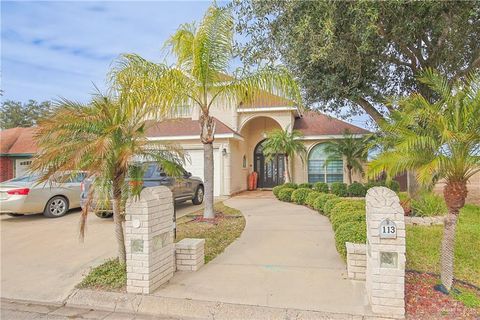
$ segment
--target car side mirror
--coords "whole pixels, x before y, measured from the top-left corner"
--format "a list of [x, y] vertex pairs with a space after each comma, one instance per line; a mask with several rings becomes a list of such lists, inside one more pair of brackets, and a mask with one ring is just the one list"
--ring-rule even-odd
[[192, 175], [192, 173], [190, 172], [185, 172], [184, 175], [185, 178], [190, 178]]

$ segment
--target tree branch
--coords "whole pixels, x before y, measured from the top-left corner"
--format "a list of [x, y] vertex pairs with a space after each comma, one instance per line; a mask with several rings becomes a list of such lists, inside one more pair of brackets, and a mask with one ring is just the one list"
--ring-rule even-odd
[[354, 102], [361, 106], [364, 111], [374, 120], [377, 124], [386, 119], [384, 117], [372, 104], [362, 97], [358, 97]]

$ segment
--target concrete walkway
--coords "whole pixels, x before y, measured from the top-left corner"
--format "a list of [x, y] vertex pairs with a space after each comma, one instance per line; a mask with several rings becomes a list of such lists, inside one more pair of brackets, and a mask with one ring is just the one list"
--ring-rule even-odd
[[369, 307], [366, 299], [364, 282], [354, 281], [346, 279], [346, 268], [335, 248], [333, 232], [328, 219], [305, 207], [278, 201], [268, 192], [261, 193], [245, 193], [228, 200], [224, 204], [241, 210], [247, 221], [246, 227], [240, 238], [227, 248], [225, 252], [198, 271], [193, 273], [177, 272], [173, 279], [167, 285], [156, 292], [157, 296], [260, 306], [308, 310], [361, 315], [370, 314]]

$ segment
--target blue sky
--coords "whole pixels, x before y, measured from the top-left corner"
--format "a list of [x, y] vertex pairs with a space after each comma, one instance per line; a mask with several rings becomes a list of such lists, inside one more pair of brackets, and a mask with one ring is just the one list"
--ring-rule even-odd
[[86, 102], [93, 89], [93, 82], [101, 88], [105, 88], [105, 77], [112, 61], [122, 53], [134, 52], [152, 61], [161, 61], [161, 49], [165, 40], [182, 23], [201, 19], [210, 2], [206, 1], [184, 2], [176, 1], [162, 2], [102, 1], [65, 1], [61, 2], [43, 1], [1, 1], [1, 31], [2, 53], [1, 61], [3, 98], [24, 101], [29, 99], [46, 100], [64, 97]]
[[[180, 24], [187, 22], [200, 21], [211, 1], [74, 1], [1, 1], [1, 88], [3, 92], [2, 100], [11, 100], [26, 101], [32, 98], [39, 101], [56, 99], [62, 97], [84, 102], [88, 101], [90, 93], [94, 92], [94, 84], [101, 89], [105, 88], [105, 80], [112, 61], [122, 53], [136, 53], [152, 61], [162, 61], [161, 49], [168, 36], [174, 32]], [[366, 115], [349, 119], [354, 124], [365, 128]]]

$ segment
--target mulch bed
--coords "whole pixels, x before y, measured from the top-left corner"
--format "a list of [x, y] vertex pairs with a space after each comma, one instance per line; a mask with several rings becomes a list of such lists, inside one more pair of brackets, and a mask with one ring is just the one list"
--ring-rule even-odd
[[[453, 297], [434, 290], [434, 285], [438, 284], [439, 280], [437, 276], [429, 274], [412, 272], [407, 272], [405, 288], [406, 292], [406, 307], [407, 319], [416, 320], [440, 319], [444, 320], [457, 319], [480, 319], [480, 310], [478, 310], [464, 306], [462, 302], [455, 300]], [[463, 285], [457, 283], [455, 286], [461, 290]]]

